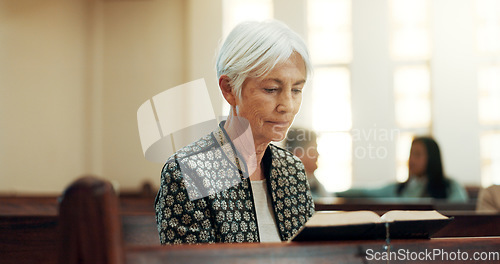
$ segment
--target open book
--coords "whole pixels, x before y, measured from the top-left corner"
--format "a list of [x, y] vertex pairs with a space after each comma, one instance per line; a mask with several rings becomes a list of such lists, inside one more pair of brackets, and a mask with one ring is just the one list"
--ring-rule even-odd
[[429, 238], [436, 232], [453, 220], [435, 211], [400, 211], [396, 210], [388, 212], [381, 216], [371, 211], [322, 211], [316, 212], [300, 230], [289, 240], [294, 241], [340, 240], [357, 239], [386, 239], [388, 233], [390, 238]]

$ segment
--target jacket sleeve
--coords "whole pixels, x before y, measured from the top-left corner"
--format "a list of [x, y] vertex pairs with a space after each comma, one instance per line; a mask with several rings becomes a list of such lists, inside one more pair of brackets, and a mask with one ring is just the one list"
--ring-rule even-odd
[[215, 233], [211, 219], [211, 215], [209, 207], [205, 198], [190, 201], [178, 162], [171, 159], [164, 165], [161, 175], [161, 184], [155, 200], [155, 207], [157, 227], [161, 244], [180, 244], [211, 243], [215, 242]]
[[467, 202], [469, 198], [467, 192], [463, 186], [461, 184], [454, 180], [450, 180], [449, 190], [448, 188], [449, 193], [447, 199], [450, 202]]

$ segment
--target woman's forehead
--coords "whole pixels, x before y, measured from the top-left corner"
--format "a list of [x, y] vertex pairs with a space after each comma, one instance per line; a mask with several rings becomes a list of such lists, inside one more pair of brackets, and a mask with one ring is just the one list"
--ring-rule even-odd
[[251, 78], [257, 78], [261, 80], [261, 81], [265, 81], [282, 82], [282, 78], [291, 78], [296, 79], [295, 82], [299, 82], [298, 84], [306, 81], [307, 75], [305, 64], [300, 56], [297, 58], [293, 58], [291, 57], [285, 61], [277, 64], [263, 75], [259, 76], [255, 73], [248, 76]]

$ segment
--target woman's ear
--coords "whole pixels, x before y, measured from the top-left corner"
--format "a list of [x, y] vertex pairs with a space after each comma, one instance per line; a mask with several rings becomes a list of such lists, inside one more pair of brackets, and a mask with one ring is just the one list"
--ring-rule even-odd
[[236, 104], [236, 95], [235, 91], [231, 86], [230, 82], [230, 78], [226, 75], [222, 75], [219, 79], [219, 86], [223, 95], [225, 99], [231, 106], [235, 106]]

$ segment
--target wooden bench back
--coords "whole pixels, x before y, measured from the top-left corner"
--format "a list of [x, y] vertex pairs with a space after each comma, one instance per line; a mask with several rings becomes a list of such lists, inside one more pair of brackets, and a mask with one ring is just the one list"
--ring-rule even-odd
[[93, 177], [83, 177], [76, 181], [67, 188], [63, 194], [60, 206], [59, 215], [60, 229], [62, 238], [61, 252], [61, 263], [72, 264], [93, 264], [97, 263], [118, 264], [124, 263], [124, 257], [121, 218], [120, 220], [118, 198], [115, 193], [111, 184], [107, 181], [103, 181]]
[[[277, 252], [298, 253], [294, 256], [310, 260], [314, 257], [306, 252], [313, 250], [333, 252], [328, 257], [342, 256], [341, 252], [357, 249], [359, 244], [380, 244], [384, 241], [359, 241], [355, 242], [341, 241], [311, 246], [304, 245], [278, 244], [274, 245], [258, 244], [234, 245], [213, 245], [160, 247], [152, 203], [151, 199], [123, 199], [119, 202], [118, 198], [109, 182], [91, 177], [83, 177], [72, 184], [64, 191], [59, 208], [60, 215], [53, 215], [53, 209], [48, 205], [53, 204], [53, 200], [44, 202], [42, 215], [0, 215], [0, 257], [2, 263], [62, 263], [66, 264], [81, 263], [105, 263], [116, 264], [129, 263], [141, 263], [145, 260], [162, 261], [170, 257], [191, 260], [203, 260], [222, 261], [233, 254], [233, 261], [242, 258], [252, 258], [261, 253], [260, 260], [270, 260], [269, 256]], [[455, 217], [455, 221], [437, 234], [438, 237], [477, 236], [500, 236], [500, 215], [478, 215], [471, 212], [453, 214], [444, 214]], [[399, 204], [382, 204], [375, 209], [395, 209], [394, 206], [406, 206]], [[429, 209], [428, 205], [417, 205], [411, 209], [422, 210]], [[498, 240], [484, 238], [482, 241], [498, 245]], [[467, 247], [474, 244], [472, 239], [465, 239]], [[431, 241], [425, 243], [433, 246], [438, 245]], [[214, 258], [214, 250], [220, 252]], [[23, 207], [33, 211], [32, 206]], [[412, 242], [417, 245], [423, 241]], [[353, 258], [352, 252], [346, 254]], [[411, 243], [402, 240], [402, 244]], [[352, 205], [345, 202], [346, 206]], [[269, 248], [275, 248], [268, 252]], [[372, 207], [373, 203], [367, 206]], [[8, 254], [8, 258], [3, 257]]]

